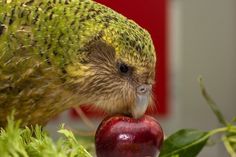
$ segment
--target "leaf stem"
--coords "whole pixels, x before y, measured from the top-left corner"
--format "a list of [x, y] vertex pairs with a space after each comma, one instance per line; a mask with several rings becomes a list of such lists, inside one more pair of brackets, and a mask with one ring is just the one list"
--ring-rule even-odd
[[224, 137], [223, 135], [222, 140], [224, 143], [226, 149], [230, 155], [232, 157], [236, 157], [236, 153], [230, 144], [230, 143], [227, 137], [225, 135]]
[[[228, 153], [229, 153], [231, 157], [236, 157], [236, 153], [234, 149], [232, 147], [230, 143], [231, 142], [236, 142], [236, 140], [229, 137], [227, 137], [227, 134], [222, 136], [222, 140]], [[235, 130], [236, 132], [236, 126], [230, 125], [232, 126], [222, 127], [224, 128], [219, 128], [209, 131], [208, 135], [209, 137], [218, 133], [224, 133], [222, 132], [229, 133], [236, 133]]]
[[211, 136], [216, 134], [219, 133], [223, 132], [236, 133], [236, 126], [229, 126], [225, 127], [219, 128], [209, 131], [208, 135]]
[[206, 90], [205, 86], [204, 86], [202, 77], [200, 75], [199, 80], [199, 82], [202, 94], [205, 99], [210, 107], [212, 111], [213, 111], [217, 118], [220, 123], [227, 126], [227, 122], [224, 117], [220, 110], [219, 109], [217, 105], [214, 101], [209, 95]]
[[230, 138], [228, 138], [229, 141], [233, 143], [236, 143], [236, 136], [230, 136]]
[[209, 131], [208, 135], [210, 136], [214, 135], [218, 133], [225, 132], [228, 130], [228, 127], [222, 127], [224, 128], [219, 128]]

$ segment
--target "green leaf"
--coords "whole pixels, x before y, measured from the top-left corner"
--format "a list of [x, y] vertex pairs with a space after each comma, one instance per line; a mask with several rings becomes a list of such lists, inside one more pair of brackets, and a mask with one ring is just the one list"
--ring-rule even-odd
[[184, 129], [179, 131], [178, 131], [169, 137], [165, 140], [163, 145], [161, 149], [159, 157], [171, 157], [175, 156], [184, 157], [194, 157], [199, 153], [206, 143], [210, 135], [208, 132], [205, 132], [193, 129]]

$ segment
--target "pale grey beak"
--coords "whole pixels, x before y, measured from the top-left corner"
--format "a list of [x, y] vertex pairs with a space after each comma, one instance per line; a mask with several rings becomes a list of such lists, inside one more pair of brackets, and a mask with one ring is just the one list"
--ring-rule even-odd
[[150, 95], [152, 87], [151, 85], [147, 85], [146, 84], [138, 86], [136, 90], [137, 90], [136, 101], [135, 106], [134, 106], [132, 111], [132, 115], [134, 118], [138, 118], [142, 116], [143, 116], [147, 109], [149, 102]]

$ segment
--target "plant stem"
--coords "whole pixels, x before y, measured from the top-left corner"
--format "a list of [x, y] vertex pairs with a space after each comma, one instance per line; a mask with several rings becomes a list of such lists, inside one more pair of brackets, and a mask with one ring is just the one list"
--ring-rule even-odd
[[228, 140], [233, 143], [236, 143], [236, 136], [230, 136], [230, 138]]
[[[227, 135], [223, 135], [222, 138], [222, 140], [228, 153], [229, 153], [231, 157], [236, 157], [236, 153], [234, 149], [232, 147], [230, 143], [231, 142], [236, 142], [236, 140], [231, 138], [227, 137]], [[236, 129], [236, 126], [232, 126], [234, 125], [225, 127], [221, 128], [218, 128], [210, 131], [208, 134], [209, 137], [214, 135], [218, 133], [235, 133]]]
[[199, 82], [201, 89], [202, 94], [205, 99], [210, 107], [212, 111], [213, 111], [217, 118], [220, 123], [226, 126], [227, 126], [227, 122], [224, 117], [220, 110], [219, 109], [217, 105], [214, 101], [209, 95], [207, 92], [205, 87], [203, 83], [202, 77], [199, 77]]
[[208, 135], [211, 136], [212, 136], [218, 133], [226, 132], [228, 129], [228, 127], [222, 127], [224, 128], [219, 128], [209, 131]]
[[225, 136], [223, 136], [222, 139], [226, 149], [230, 155], [232, 157], [236, 157], [236, 153], [230, 144], [228, 138]]
[[214, 135], [218, 133], [226, 132], [231, 133], [236, 133], [236, 126], [232, 126], [228, 127], [225, 127], [219, 128], [209, 131], [208, 135], [210, 136]]

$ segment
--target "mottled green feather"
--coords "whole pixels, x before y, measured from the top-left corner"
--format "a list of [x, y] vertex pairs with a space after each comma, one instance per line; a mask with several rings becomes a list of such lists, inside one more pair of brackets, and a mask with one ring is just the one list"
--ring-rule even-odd
[[[73, 58], [81, 54], [84, 46], [91, 40], [100, 36], [114, 46], [117, 50], [117, 51], [121, 56], [128, 55], [146, 56], [146, 59], [153, 62], [153, 52], [154, 50], [152, 42], [148, 33], [143, 29], [130, 20], [108, 8], [104, 6], [88, 0], [75, 0], [71, 2], [66, 0], [43, 0], [34, 1], [32, 0], [27, 3], [27, 1], [17, 1], [1, 5], [1, 13], [0, 20], [7, 29], [6, 33], [3, 34], [3, 41], [9, 41], [8, 44], [11, 48], [17, 48], [18, 42], [22, 43], [24, 46], [28, 46], [32, 45], [37, 47], [36, 53], [42, 55], [54, 64], [62, 66], [71, 62], [73, 62]], [[82, 55], [81, 60], [87, 57]], [[12, 38], [9, 38], [9, 34], [11, 34]]]
[[[134, 22], [106, 7], [91, 0], [0, 0], [0, 100], [0, 126], [6, 122], [6, 117], [15, 107], [17, 117], [24, 119], [25, 123], [43, 123], [60, 112], [76, 104], [77, 99], [72, 96], [75, 89], [75, 84], [79, 82], [84, 82], [90, 75], [94, 75], [89, 64], [87, 46], [94, 41], [99, 39], [114, 48], [116, 56], [116, 60], [120, 60], [129, 65], [138, 69], [137, 73], [142, 73], [143, 67], [149, 67], [153, 70], [155, 66], [155, 53], [152, 41], [149, 33]], [[39, 120], [43, 115], [43, 119]]]

